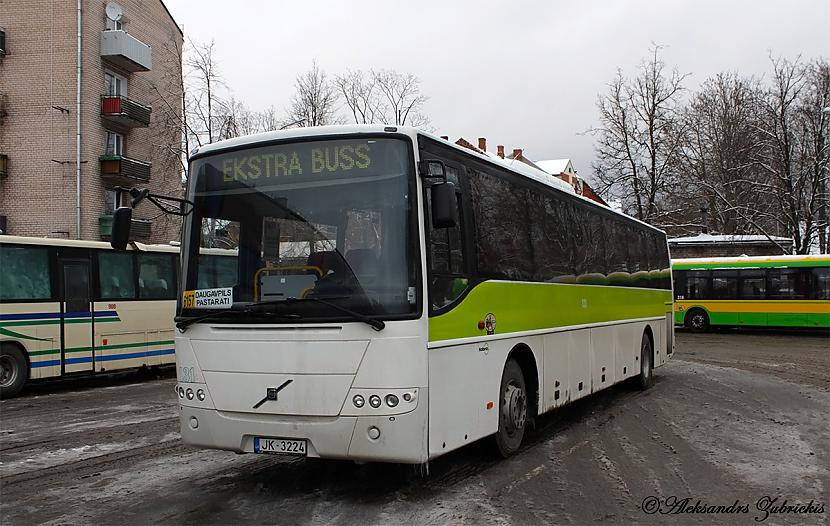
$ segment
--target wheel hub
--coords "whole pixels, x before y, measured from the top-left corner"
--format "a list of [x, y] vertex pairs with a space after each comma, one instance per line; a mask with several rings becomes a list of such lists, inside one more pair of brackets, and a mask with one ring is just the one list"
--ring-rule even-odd
[[11, 361], [11, 359], [6, 356], [2, 356], [0, 359], [0, 386], [7, 386], [12, 384], [16, 378], [15, 370], [14, 366]]
[[504, 420], [508, 433], [512, 434], [523, 429], [526, 421], [526, 398], [523, 390], [519, 387], [511, 383], [507, 387], [504, 394], [503, 415]]

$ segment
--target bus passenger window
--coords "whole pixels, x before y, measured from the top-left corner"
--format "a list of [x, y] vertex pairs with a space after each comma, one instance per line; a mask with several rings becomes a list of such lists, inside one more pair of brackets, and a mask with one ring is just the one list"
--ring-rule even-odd
[[98, 267], [100, 294], [102, 299], [133, 299], [136, 297], [135, 292], [133, 258], [132, 253], [107, 252], [98, 254]]
[[22, 247], [15, 247], [3, 245], [0, 250], [0, 300], [21, 300], [48, 299], [52, 297], [50, 283], [48, 259], [48, 249], [44, 248]]
[[705, 299], [710, 297], [710, 280], [709, 271], [688, 271], [686, 279], [685, 299]]
[[820, 268], [813, 268], [812, 270], [813, 284], [812, 289], [814, 292], [814, 299], [829, 300], [830, 298], [830, 267], [824, 267]]
[[142, 254], [138, 256], [139, 262], [139, 296], [143, 299], [175, 299], [173, 259], [168, 254]]
[[744, 299], [764, 299], [766, 296], [766, 272], [762, 270], [740, 270], [741, 296]]

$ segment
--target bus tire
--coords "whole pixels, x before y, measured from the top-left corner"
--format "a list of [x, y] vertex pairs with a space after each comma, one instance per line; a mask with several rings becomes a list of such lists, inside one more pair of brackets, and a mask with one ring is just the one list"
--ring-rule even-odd
[[651, 339], [647, 333], [644, 333], [641, 342], [640, 365], [640, 372], [637, 378], [637, 384], [640, 390], [647, 390], [653, 385], [653, 347]]
[[524, 435], [527, 422], [528, 406], [526, 386], [522, 369], [516, 360], [510, 358], [506, 363], [500, 383], [499, 399], [498, 430], [495, 436], [495, 443], [497, 451], [502, 457], [506, 458], [514, 454], [520, 448]]
[[691, 332], [700, 333], [705, 332], [709, 327], [710, 320], [708, 315], [705, 310], [698, 308], [694, 308], [687, 312], [684, 319], [685, 325]]
[[27, 380], [29, 371], [26, 359], [22, 352], [17, 346], [5, 344], [0, 346], [0, 398], [10, 398], [16, 396], [20, 391]]

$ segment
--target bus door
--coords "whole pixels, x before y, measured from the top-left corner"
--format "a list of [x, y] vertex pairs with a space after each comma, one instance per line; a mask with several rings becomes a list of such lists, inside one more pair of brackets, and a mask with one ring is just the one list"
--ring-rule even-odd
[[63, 373], [85, 372], [94, 370], [93, 343], [93, 329], [94, 322], [92, 309], [90, 285], [90, 267], [88, 261], [76, 260], [60, 260], [61, 294], [61, 329], [62, 343], [61, 348], [63, 369]]

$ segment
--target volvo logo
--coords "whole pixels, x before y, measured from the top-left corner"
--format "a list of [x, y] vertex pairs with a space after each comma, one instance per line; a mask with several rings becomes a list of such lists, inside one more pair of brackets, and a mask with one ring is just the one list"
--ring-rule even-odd
[[278, 387], [266, 387], [266, 396], [254, 405], [252, 408], [256, 409], [267, 401], [278, 401], [278, 393], [288, 385], [293, 382], [293, 379], [289, 379], [284, 382]]

